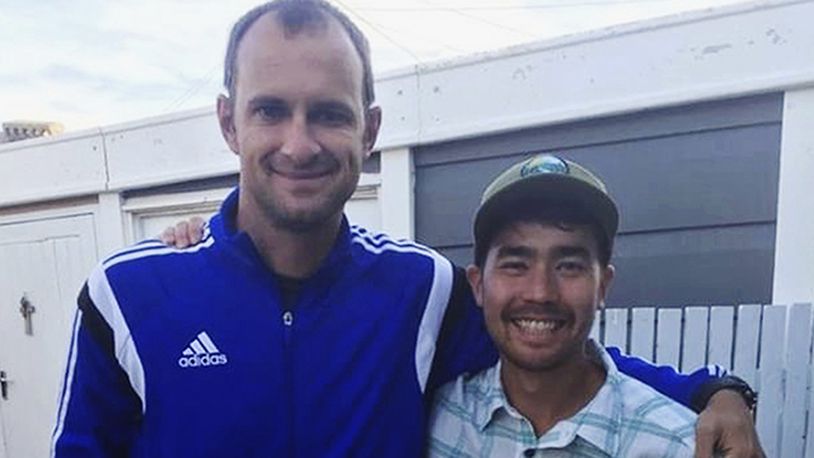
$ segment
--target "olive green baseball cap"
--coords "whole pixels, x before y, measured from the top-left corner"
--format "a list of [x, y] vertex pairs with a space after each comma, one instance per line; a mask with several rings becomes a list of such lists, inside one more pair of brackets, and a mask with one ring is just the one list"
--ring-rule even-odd
[[604, 183], [595, 175], [577, 163], [549, 154], [540, 154], [524, 160], [510, 167], [493, 180], [484, 191], [475, 217], [474, 232], [476, 247], [480, 246], [487, 249], [484, 245], [492, 231], [507, 219], [514, 219], [523, 212], [532, 212], [546, 206], [554, 206], [579, 208], [596, 222], [602, 230], [610, 247], [618, 230], [619, 216], [617, 206], [610, 196]]

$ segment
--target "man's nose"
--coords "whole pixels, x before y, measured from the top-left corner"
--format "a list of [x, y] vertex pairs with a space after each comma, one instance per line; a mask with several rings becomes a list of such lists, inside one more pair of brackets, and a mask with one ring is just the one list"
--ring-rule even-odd
[[559, 291], [554, 272], [547, 268], [541, 268], [536, 271], [534, 275], [529, 276], [529, 280], [525, 286], [525, 297], [528, 301], [543, 304], [541, 303], [555, 302], [558, 297]]
[[283, 133], [283, 139], [280, 152], [290, 158], [294, 163], [299, 164], [308, 163], [316, 155], [320, 152], [320, 145], [315, 139], [304, 116], [294, 116], [286, 127]]

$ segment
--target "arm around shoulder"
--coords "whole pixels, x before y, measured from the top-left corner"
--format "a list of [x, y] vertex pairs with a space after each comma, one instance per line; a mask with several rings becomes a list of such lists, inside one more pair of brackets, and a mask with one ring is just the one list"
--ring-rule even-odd
[[620, 349], [615, 347], [606, 348], [620, 371], [650, 386], [666, 396], [698, 412], [700, 411], [694, 403], [697, 394], [709, 382], [720, 379], [726, 373], [723, 369], [716, 366], [711, 366], [700, 368], [689, 374], [683, 374], [676, 371], [673, 367], [665, 365], [656, 365], [637, 357], [622, 354]]

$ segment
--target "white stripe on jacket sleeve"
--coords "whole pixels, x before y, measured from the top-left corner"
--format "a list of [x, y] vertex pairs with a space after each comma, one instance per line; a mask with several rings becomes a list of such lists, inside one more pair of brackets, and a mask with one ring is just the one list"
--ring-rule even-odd
[[423, 394], [426, 387], [435, 354], [437, 340], [439, 336], [442, 323], [448, 304], [452, 290], [453, 276], [453, 268], [451, 262], [436, 252], [431, 251], [434, 265], [433, 283], [425, 306], [418, 333], [415, 359], [416, 371], [420, 388]]

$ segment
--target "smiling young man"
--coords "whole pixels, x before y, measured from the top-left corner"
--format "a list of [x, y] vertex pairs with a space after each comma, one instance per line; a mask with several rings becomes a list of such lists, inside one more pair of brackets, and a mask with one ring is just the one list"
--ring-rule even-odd
[[[225, 60], [224, 83], [227, 93], [218, 98], [217, 112], [223, 137], [240, 162], [240, 184], [209, 223], [202, 242], [178, 250], [152, 240], [120, 251], [100, 263], [91, 274], [80, 296], [53, 440], [56, 456], [204, 457], [331, 456], [417, 457], [422, 453], [426, 437], [427, 399], [434, 388], [464, 372], [478, 371], [493, 364], [496, 356], [461, 270], [429, 248], [350, 225], [342, 211], [358, 181], [361, 165], [373, 148], [382, 114], [373, 103], [373, 84], [367, 40], [348, 18], [328, 3], [317, 0], [279, 0], [258, 6], [244, 15], [232, 28]], [[724, 380], [703, 370], [686, 377], [618, 355], [619, 365], [688, 403], [695, 397], [705, 406], [713, 383]], [[735, 403], [708, 409], [713, 424], [736, 444], [755, 435], [738, 393], [717, 393], [714, 398]]]
[[601, 307], [615, 272], [609, 261], [618, 224], [617, 208], [600, 180], [578, 164], [547, 154], [523, 161], [504, 172], [486, 189], [475, 221], [476, 259], [466, 274], [477, 302], [483, 309], [486, 327], [500, 354], [498, 364], [473, 376], [462, 376], [439, 390], [431, 416], [429, 454], [436, 457], [474, 456], [495, 457], [569, 456], [590, 457], [692, 457], [696, 416], [692, 411], [619, 371], [609, 353], [588, 337], [597, 311]]

